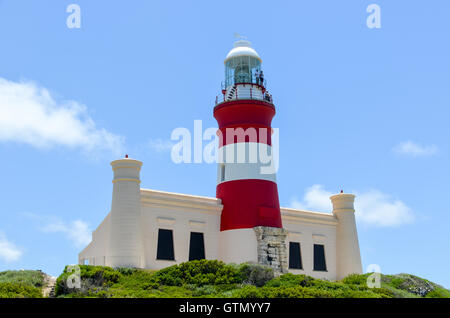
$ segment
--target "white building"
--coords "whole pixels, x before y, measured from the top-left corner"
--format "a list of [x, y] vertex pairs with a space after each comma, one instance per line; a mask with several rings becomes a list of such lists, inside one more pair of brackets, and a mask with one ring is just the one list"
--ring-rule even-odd
[[[140, 173], [142, 162], [127, 157], [111, 163], [114, 174], [111, 211], [93, 233], [91, 242], [79, 255], [79, 264], [102, 265], [115, 267], [124, 266], [158, 269], [194, 259], [216, 259], [234, 263], [253, 262], [271, 266], [278, 272], [300, 273], [329, 280], [340, 279], [352, 273], [362, 273], [362, 267], [355, 220], [354, 195], [341, 193], [331, 197], [333, 208], [332, 214], [279, 207], [275, 174], [262, 174], [259, 169], [262, 163], [220, 163], [218, 170], [217, 198], [187, 195], [140, 188]], [[214, 109], [214, 115], [219, 123], [219, 130], [226, 131], [229, 119], [233, 118], [233, 125], [240, 122], [246, 127], [265, 126], [271, 131], [270, 122], [276, 111], [271, 96], [266, 92], [265, 81], [261, 75], [261, 59], [248, 41], [237, 41], [225, 60], [226, 78], [223, 96]], [[239, 144], [243, 144], [271, 148], [271, 141], [264, 140], [260, 131], [255, 140], [222, 141], [220, 147], [222, 153]]]

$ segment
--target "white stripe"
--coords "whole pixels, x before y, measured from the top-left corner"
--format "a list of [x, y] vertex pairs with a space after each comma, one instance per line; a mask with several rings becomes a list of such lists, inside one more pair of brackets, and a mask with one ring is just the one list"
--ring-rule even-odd
[[264, 167], [270, 166], [272, 162], [272, 147], [266, 144], [250, 142], [252, 143], [243, 143], [229, 144], [220, 148], [219, 149], [219, 158], [217, 183], [219, 183], [236, 180], [251, 179], [258, 179], [276, 182], [276, 173], [265, 173]]

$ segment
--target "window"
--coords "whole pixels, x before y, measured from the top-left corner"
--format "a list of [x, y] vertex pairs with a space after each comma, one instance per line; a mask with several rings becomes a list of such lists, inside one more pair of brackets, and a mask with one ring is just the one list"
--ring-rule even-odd
[[324, 245], [316, 244], [314, 244], [314, 271], [327, 271], [326, 265], [325, 252]]
[[158, 260], [175, 260], [174, 256], [173, 235], [173, 231], [171, 230], [163, 229], [159, 229], [158, 236], [157, 257]]
[[226, 61], [225, 68], [225, 88], [226, 88], [237, 83], [254, 83], [253, 79], [255, 72], [261, 70], [261, 62], [258, 58], [249, 56], [237, 56], [231, 58]]
[[225, 164], [222, 164], [220, 168], [221, 168], [220, 178], [220, 182], [226, 181], [225, 180]]
[[303, 269], [302, 265], [301, 252], [300, 243], [298, 242], [289, 242], [289, 268], [292, 269]]
[[205, 258], [204, 237], [204, 233], [191, 232], [190, 237], [189, 257], [189, 261], [194, 260], [206, 259]]

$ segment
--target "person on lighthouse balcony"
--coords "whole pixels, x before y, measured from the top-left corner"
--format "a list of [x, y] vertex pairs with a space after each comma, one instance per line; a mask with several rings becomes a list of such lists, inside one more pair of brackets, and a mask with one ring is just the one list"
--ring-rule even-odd
[[262, 69], [259, 75], [260, 85], [263, 86], [264, 84], [264, 75]]

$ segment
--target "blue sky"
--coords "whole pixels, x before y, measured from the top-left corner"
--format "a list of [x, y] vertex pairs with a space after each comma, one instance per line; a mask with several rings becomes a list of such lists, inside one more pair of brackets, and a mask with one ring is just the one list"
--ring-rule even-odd
[[[280, 129], [280, 167], [277, 179], [282, 206], [329, 210], [327, 196], [340, 190], [357, 193], [357, 219], [363, 266], [378, 264], [383, 273], [412, 273], [450, 287], [450, 242], [449, 173], [450, 55], [448, 1], [283, 1], [86, 1], [41, 1], [2, 0], [0, 9], [0, 269], [40, 269], [57, 276], [66, 264], [74, 263], [89, 237], [89, 231], [95, 229], [109, 211], [112, 191], [110, 161], [127, 154], [144, 162], [141, 187], [207, 196], [215, 196], [216, 164], [174, 164], [170, 157], [170, 133], [177, 127], [193, 128], [194, 119], [202, 120], [204, 128], [217, 126], [211, 112], [223, 78], [223, 59], [232, 46], [235, 32], [246, 35], [263, 59], [263, 69], [277, 108], [273, 126]], [[74, 2], [81, 7], [81, 29], [68, 29], [66, 7]], [[373, 2], [381, 7], [381, 29], [368, 29], [366, 7]]]

